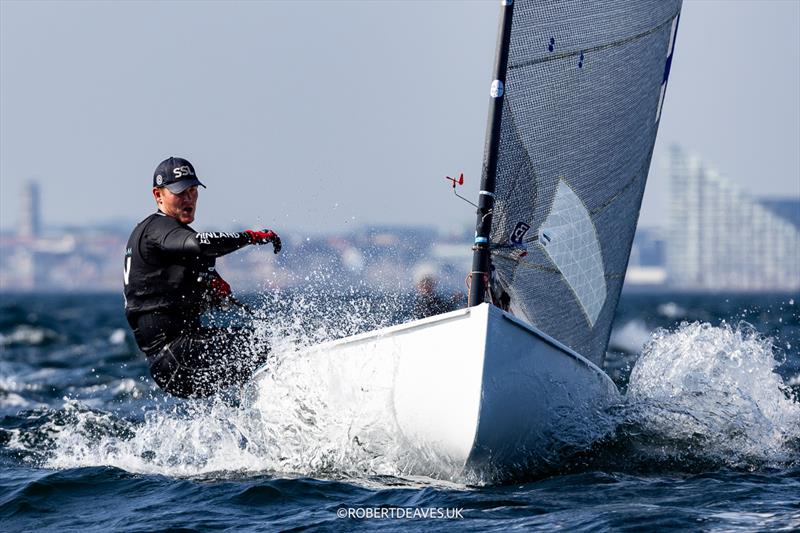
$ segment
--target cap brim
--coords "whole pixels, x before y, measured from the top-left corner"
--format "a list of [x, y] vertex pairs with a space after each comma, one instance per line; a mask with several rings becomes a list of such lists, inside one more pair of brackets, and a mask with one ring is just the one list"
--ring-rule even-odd
[[191, 187], [196, 186], [201, 186], [205, 188], [205, 185], [200, 182], [197, 178], [189, 178], [191, 179], [182, 180], [164, 186], [174, 194], [179, 194]]

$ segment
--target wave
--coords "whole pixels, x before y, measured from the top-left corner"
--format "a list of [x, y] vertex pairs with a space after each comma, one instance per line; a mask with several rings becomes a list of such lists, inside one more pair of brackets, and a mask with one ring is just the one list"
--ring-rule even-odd
[[[306, 303], [296, 300], [289, 320], [260, 320], [258, 333], [273, 346], [265, 381], [242, 391], [207, 400], [176, 402], [158, 393], [150, 399], [143, 416], [118, 415], [68, 398], [60, 409], [41, 410], [18, 415], [27, 422], [6, 432], [6, 445], [49, 468], [112, 466], [131, 472], [181, 477], [273, 474], [336, 479], [406, 478], [417, 476], [442, 478], [461, 485], [477, 481], [461, 477], [457, 467], [407, 444], [392, 417], [391, 378], [376, 361], [394, 354], [370, 353], [343, 367], [326, 357], [311, 356], [305, 347], [324, 338], [372, 326], [363, 315], [354, 314], [353, 322], [345, 322], [347, 315], [329, 316], [321, 326], [308, 333], [300, 316]], [[632, 372], [623, 402], [604, 414], [618, 428], [613, 436], [565, 461], [564, 468], [623, 470], [629, 472], [657, 469], [692, 471], [710, 464], [746, 469], [781, 468], [798, 464], [800, 445], [800, 404], [776, 371], [779, 354], [771, 341], [746, 324], [716, 327], [703, 323], [684, 324], [672, 331], [658, 329], [649, 338]], [[121, 395], [138, 395], [142, 384], [128, 378], [117, 384]], [[338, 386], [345, 381], [359, 385], [351, 388]]]
[[22, 324], [17, 326], [12, 332], [5, 334], [0, 334], [0, 346], [10, 347], [15, 346], [41, 346], [50, 344], [64, 340], [63, 336], [48, 328], [32, 326], [27, 324]]
[[761, 335], [749, 324], [713, 326], [706, 323], [684, 323], [674, 331], [659, 330], [654, 333], [632, 371], [621, 422], [631, 440], [647, 447], [652, 460], [673, 459], [701, 462], [707, 461], [738, 468], [780, 467], [796, 464], [800, 458], [800, 404], [791, 389], [776, 371], [779, 362], [771, 339]]

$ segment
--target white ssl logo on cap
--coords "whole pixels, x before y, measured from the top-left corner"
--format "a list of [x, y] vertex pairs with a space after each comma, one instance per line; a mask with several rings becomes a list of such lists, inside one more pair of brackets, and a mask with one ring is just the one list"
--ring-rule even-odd
[[163, 178], [160, 174], [156, 176], [156, 184], [159, 186], [163, 184]]
[[176, 178], [180, 178], [184, 176], [190, 176], [188, 175], [195, 176], [189, 166], [182, 166], [181, 167], [177, 167], [173, 169], [173, 174], [174, 174]]

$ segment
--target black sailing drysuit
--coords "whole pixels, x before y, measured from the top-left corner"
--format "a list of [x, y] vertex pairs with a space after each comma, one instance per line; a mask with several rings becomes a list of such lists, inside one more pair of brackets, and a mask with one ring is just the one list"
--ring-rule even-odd
[[153, 379], [164, 390], [178, 397], [204, 397], [215, 393], [226, 386], [247, 380], [257, 365], [246, 349], [247, 330], [232, 331], [201, 326], [200, 317], [208, 308], [213, 298], [210, 281], [220, 277], [215, 268], [216, 258], [232, 252], [253, 242], [247, 233], [198, 233], [173, 217], [157, 212], [144, 219], [132, 232], [125, 251], [124, 278], [125, 312], [137, 343], [147, 357]]

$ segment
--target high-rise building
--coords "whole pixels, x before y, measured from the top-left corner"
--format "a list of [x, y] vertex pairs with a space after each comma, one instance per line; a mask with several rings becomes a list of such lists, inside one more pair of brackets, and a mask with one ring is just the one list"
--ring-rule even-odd
[[18, 231], [18, 235], [23, 238], [32, 239], [38, 238], [41, 234], [40, 190], [37, 182], [33, 181], [27, 181], [24, 186], [21, 199]]
[[800, 290], [800, 230], [791, 222], [749, 196], [736, 185], [702, 163], [698, 158], [688, 155], [677, 146], [673, 146], [670, 155], [670, 200], [666, 258], [669, 284], [678, 288], [721, 290]]

